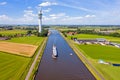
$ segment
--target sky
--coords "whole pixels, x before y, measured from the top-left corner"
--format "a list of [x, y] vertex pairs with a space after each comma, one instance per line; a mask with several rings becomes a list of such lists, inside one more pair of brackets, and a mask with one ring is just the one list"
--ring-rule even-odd
[[42, 14], [43, 12], [42, 18], [43, 24], [48, 25], [50, 24], [55, 25], [59, 24], [62, 25], [120, 25], [120, 0], [0, 0], [0, 24], [38, 24], [38, 14], [42, 6]]

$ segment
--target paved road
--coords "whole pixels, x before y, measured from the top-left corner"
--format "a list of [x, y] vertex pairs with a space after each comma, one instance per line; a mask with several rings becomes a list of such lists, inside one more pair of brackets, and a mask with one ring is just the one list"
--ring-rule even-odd
[[35, 58], [32, 64], [26, 77], [25, 80], [29, 80], [31, 74], [35, 66], [37, 60], [43, 48], [46, 41], [45, 39], [38, 52], [38, 53]]

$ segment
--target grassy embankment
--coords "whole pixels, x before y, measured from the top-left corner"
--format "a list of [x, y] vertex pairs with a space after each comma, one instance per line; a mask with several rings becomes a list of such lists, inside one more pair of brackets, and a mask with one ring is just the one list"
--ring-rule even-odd
[[[113, 63], [118, 63], [119, 65], [120, 61], [120, 56], [119, 52], [120, 54], [120, 49], [112, 46], [108, 46], [94, 45], [81, 45], [75, 44], [76, 46], [88, 59], [95, 67], [99, 72], [100, 73], [104, 76], [105, 80], [119, 80], [120, 78], [119, 74], [120, 70], [120, 67], [111, 66], [111, 65], [100, 64], [99, 65], [98, 60], [101, 59], [105, 61]], [[80, 34], [73, 36], [78, 38], [85, 39], [91, 39], [100, 38], [104, 38], [108, 40], [116, 42], [120, 42], [120, 39], [115, 37], [103, 36], [94, 35], [84, 34]], [[69, 38], [70, 40], [70, 35]]]
[[[0, 67], [0, 80], [24, 80], [25, 77], [34, 58], [36, 54], [36, 52], [34, 56], [27, 58], [29, 57], [20, 56], [7, 53], [3, 52], [0, 52], [0, 64], [1, 62]], [[29, 44], [39, 46], [41, 45], [44, 39], [45, 38], [40, 37], [33, 36], [29, 37], [25, 37], [13, 38], [12, 39], [7, 41], [7, 42], [11, 42], [20, 43]], [[4, 34], [8, 35], [9, 33], [9, 31], [8, 31]]]

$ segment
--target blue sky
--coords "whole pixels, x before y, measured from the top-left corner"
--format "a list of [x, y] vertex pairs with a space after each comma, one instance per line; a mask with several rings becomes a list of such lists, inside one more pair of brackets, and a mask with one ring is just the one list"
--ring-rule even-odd
[[120, 25], [120, 0], [0, 0], [0, 24], [38, 24], [38, 12], [40, 9], [40, 7], [42, 7], [43, 13], [43, 24], [76, 24], [85, 25], [83, 24], [92, 25], [108, 25], [106, 24], [115, 25]]

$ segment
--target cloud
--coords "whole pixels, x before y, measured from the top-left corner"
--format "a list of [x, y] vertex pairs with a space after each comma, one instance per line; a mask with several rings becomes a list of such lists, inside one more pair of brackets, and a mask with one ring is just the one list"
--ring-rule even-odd
[[51, 10], [51, 8], [47, 8], [49, 9], [43, 10], [43, 14], [45, 12], [50, 12]]
[[35, 14], [34, 15], [33, 10], [25, 10], [22, 12], [24, 12], [23, 16], [19, 18], [13, 18], [6, 15], [0, 15], [0, 25], [1, 23], [4, 24], [33, 24], [37, 22], [38, 18], [37, 14]]
[[65, 13], [59, 13], [57, 14], [51, 14], [48, 16], [53, 17], [62, 17], [66, 15]]
[[32, 9], [32, 7], [30, 6], [26, 7], [29, 9]]
[[92, 18], [97, 16], [95, 15], [87, 15], [84, 17], [88, 18]]
[[0, 2], [1, 7], [2, 5], [6, 5], [8, 3], [6, 2]]
[[6, 15], [4, 14], [2, 15], [0, 15], [0, 21], [9, 20], [11, 19]]
[[38, 5], [41, 7], [45, 7], [48, 6], [57, 5], [57, 3], [53, 2], [44, 2]]
[[35, 18], [33, 17], [37, 17], [37, 15], [33, 13], [33, 10], [24, 10], [24, 14], [22, 19], [25, 21], [31, 21]]

